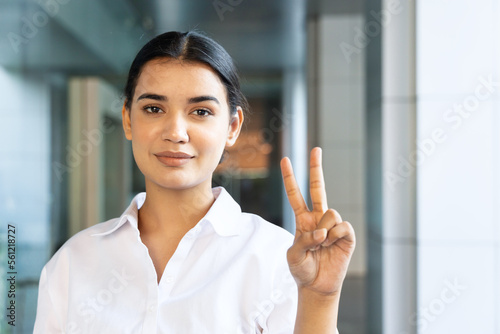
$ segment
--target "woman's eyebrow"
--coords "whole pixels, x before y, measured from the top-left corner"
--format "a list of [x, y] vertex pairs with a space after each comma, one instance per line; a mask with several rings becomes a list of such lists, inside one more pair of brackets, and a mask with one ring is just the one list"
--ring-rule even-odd
[[[191, 104], [207, 101], [213, 101], [217, 103], [218, 104], [220, 104], [219, 100], [216, 97], [208, 95], [204, 95], [200, 96], [192, 97], [188, 99], [188, 103]], [[137, 98], [137, 102], [143, 99], [150, 99], [160, 101], [168, 101], [168, 97], [167, 96], [150, 93], [144, 93]]]
[[189, 98], [187, 103], [192, 104], [207, 101], [213, 101], [217, 103], [218, 104], [220, 104], [219, 100], [213, 96], [207, 95], [202, 95], [204, 96], [200, 96]]
[[156, 94], [149, 93], [145, 93], [141, 95], [137, 98], [137, 101], [144, 99], [150, 99], [160, 101], [166, 101], [169, 99], [165, 96]]

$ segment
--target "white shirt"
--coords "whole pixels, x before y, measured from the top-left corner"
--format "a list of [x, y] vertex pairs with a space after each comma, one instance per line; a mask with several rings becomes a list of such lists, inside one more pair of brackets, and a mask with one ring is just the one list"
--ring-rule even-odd
[[156, 272], [146, 247], [141, 241], [137, 223], [138, 209], [144, 204], [146, 193], [138, 194], [124, 213], [119, 217], [81, 231], [64, 244], [42, 270], [40, 281], [37, 314], [34, 333], [95, 333], [104, 334], [147, 333], [215, 333], [219, 334], [260, 333], [292, 333], [297, 309], [297, 288], [286, 262], [286, 251], [293, 243], [293, 235], [253, 214], [242, 213], [240, 207], [223, 188], [214, 188], [215, 201], [206, 216], [182, 238], [175, 252], [169, 261], [158, 285]]

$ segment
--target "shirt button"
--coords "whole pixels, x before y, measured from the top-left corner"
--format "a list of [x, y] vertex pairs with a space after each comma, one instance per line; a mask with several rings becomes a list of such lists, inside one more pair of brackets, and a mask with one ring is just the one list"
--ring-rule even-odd
[[166, 276], [165, 278], [165, 282], [169, 284], [173, 282], [174, 281], [174, 277], [169, 275], [170, 276]]
[[152, 304], [149, 308], [149, 312], [151, 312], [151, 313], [155, 311], [155, 306], [153, 305]]

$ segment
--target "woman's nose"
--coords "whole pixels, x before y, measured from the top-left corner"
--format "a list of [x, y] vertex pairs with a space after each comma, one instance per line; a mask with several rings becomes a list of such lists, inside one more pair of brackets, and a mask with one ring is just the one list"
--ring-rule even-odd
[[171, 117], [166, 117], [165, 122], [164, 129], [162, 135], [162, 139], [168, 141], [175, 143], [185, 143], [189, 141], [189, 138], [187, 128], [188, 124], [181, 113], [172, 113]]

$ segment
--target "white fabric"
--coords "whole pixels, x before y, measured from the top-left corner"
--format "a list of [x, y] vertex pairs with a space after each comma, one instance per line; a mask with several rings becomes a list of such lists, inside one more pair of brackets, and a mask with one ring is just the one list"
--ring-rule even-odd
[[65, 243], [43, 269], [40, 280], [38, 304], [34, 333], [105, 333], [109, 334], [140, 333], [226, 333], [230, 334], [247, 333], [292, 333], [295, 320], [297, 301], [297, 287], [289, 271], [286, 259], [286, 251], [293, 243], [293, 236], [283, 229], [267, 222], [258, 216], [241, 212], [240, 207], [223, 188], [214, 188], [213, 192], [217, 198], [206, 216], [184, 236], [166, 267], [158, 285], [154, 267], [146, 247], [141, 241], [137, 224], [138, 209], [145, 202], [145, 193], [138, 194], [121, 217], [94, 226], [80, 232]]

